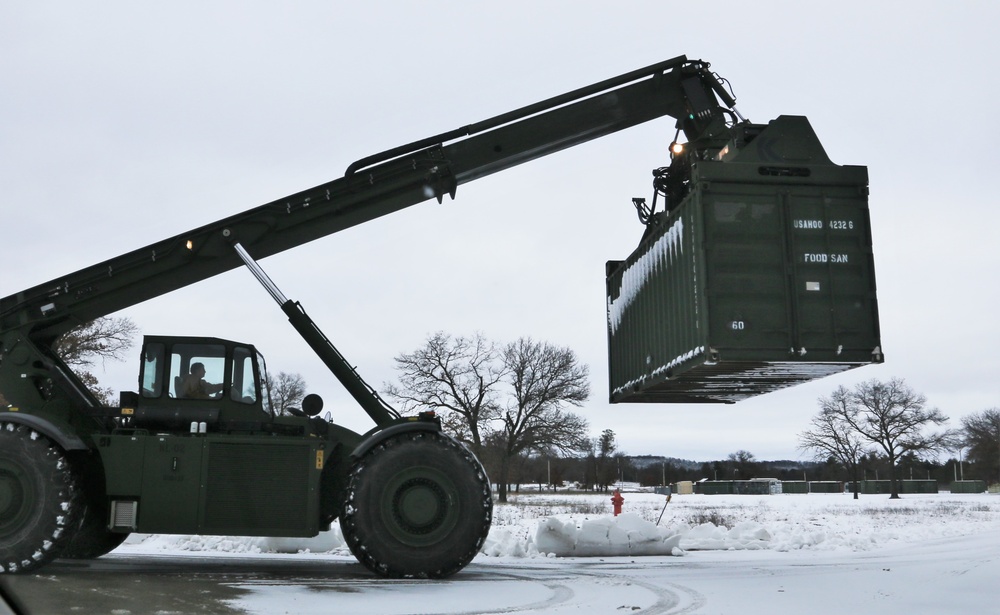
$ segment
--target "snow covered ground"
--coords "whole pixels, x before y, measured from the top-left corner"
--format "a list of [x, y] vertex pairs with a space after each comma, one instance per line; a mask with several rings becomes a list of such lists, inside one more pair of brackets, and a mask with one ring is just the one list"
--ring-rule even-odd
[[[187, 554], [195, 557], [305, 558], [331, 561], [331, 577], [277, 586], [266, 583], [241, 585], [249, 594], [231, 605], [248, 613], [568, 613], [838, 613], [865, 614], [905, 608], [907, 613], [1000, 612], [1000, 496], [981, 494], [949, 494], [909, 495], [897, 501], [880, 494], [853, 499], [850, 494], [773, 495], [769, 496], [675, 495], [664, 511], [665, 496], [625, 492], [624, 515], [612, 517], [610, 495], [520, 494], [508, 505], [497, 505], [493, 528], [480, 556], [465, 570], [445, 581], [358, 580], [356, 566], [337, 529], [310, 540], [158, 536], [133, 536], [116, 553], [135, 555]], [[337, 575], [348, 566], [353, 574]]]

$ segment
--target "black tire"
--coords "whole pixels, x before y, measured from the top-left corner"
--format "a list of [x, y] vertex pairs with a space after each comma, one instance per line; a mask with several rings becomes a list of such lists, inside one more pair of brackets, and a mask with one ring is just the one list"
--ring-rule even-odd
[[480, 463], [463, 445], [440, 433], [414, 432], [399, 435], [379, 444], [355, 463], [350, 474], [347, 495], [340, 517], [340, 523], [346, 542], [356, 558], [370, 570], [384, 577], [445, 578], [459, 571], [475, 557], [489, 532], [493, 507], [490, 483]]
[[80, 506], [78, 493], [72, 472], [63, 452], [59, 447], [36, 431], [22, 425], [0, 422], [0, 573], [23, 573], [36, 569], [58, 556], [70, 537], [70, 530], [77, 525]]
[[117, 533], [109, 531], [107, 527], [109, 518], [107, 503], [92, 501], [91, 497], [87, 496], [88, 502], [78, 526], [58, 557], [66, 559], [94, 559], [102, 556], [110, 552], [122, 544], [128, 537], [130, 533]]
[[99, 456], [92, 452], [85, 452], [69, 458], [75, 472], [77, 486], [81, 492], [81, 501], [83, 505], [78, 526], [72, 532], [69, 540], [59, 555], [62, 559], [93, 559], [103, 556], [121, 545], [130, 533], [115, 533], [108, 529], [110, 514], [108, 500], [105, 487], [105, 473]]

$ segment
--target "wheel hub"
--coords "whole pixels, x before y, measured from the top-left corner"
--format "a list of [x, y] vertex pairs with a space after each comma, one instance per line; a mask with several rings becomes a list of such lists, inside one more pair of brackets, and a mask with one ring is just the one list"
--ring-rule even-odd
[[415, 478], [407, 481], [399, 487], [394, 496], [393, 507], [394, 520], [405, 530], [417, 534], [425, 534], [438, 526], [443, 518], [446, 504], [444, 491], [435, 482], [425, 478]]
[[389, 481], [383, 493], [381, 508], [385, 526], [393, 537], [408, 546], [425, 547], [447, 539], [457, 522], [459, 513], [456, 504], [458, 497], [455, 485], [448, 476], [437, 470], [425, 467], [413, 467], [398, 473]]

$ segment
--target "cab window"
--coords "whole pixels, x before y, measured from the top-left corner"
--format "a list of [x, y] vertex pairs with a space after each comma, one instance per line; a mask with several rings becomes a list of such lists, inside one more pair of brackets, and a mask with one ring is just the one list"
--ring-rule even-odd
[[225, 376], [225, 346], [220, 344], [176, 344], [172, 347], [170, 359], [170, 379], [175, 397], [189, 399], [219, 399], [224, 388]]
[[267, 375], [266, 364], [263, 356], [258, 353], [257, 355], [259, 370], [260, 368], [260, 380], [262, 396], [262, 406], [264, 411], [269, 415], [274, 416], [271, 400], [270, 387], [270, 382]]
[[230, 390], [231, 399], [240, 403], [253, 404], [257, 402], [257, 391], [253, 355], [249, 349], [242, 347], [236, 347], [234, 351], [233, 368], [231, 380], [232, 385]]
[[146, 398], [152, 398], [159, 397], [163, 391], [163, 378], [162, 378], [165, 348], [163, 343], [149, 343], [144, 348], [140, 379], [142, 396]]

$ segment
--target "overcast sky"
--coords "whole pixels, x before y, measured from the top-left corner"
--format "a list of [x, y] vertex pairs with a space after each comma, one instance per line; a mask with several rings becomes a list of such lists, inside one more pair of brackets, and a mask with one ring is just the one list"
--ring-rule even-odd
[[[798, 459], [797, 436], [816, 412], [818, 398], [866, 379], [901, 377], [954, 420], [1000, 404], [1000, 331], [997, 234], [1000, 45], [995, 42], [1000, 5], [989, 2], [506, 2], [253, 2], [8, 2], [0, 6], [0, 254], [0, 297], [341, 175], [348, 164], [363, 156], [448, 130], [678, 55], [704, 59], [733, 84], [741, 114], [761, 124], [783, 114], [807, 116], [834, 163], [869, 166], [871, 212], [885, 362], [732, 405], [609, 405], [608, 398], [604, 262], [629, 255], [642, 234], [629, 199], [651, 196], [650, 169], [665, 164], [674, 122], [667, 117], [460, 187], [456, 201], [424, 204], [264, 260], [262, 264], [286, 295], [300, 302], [365, 378], [378, 387], [394, 378], [393, 356], [414, 350], [434, 331], [511, 341], [523, 335], [572, 348], [591, 369], [593, 397], [581, 410], [595, 434], [613, 428], [623, 451], [711, 461], [745, 448], [761, 459]], [[340, 422], [362, 432], [373, 426], [288, 325], [279, 309], [246, 271], [238, 270], [124, 311], [147, 334], [211, 335], [256, 343], [272, 371], [301, 372]], [[108, 365], [102, 379], [114, 389], [135, 389], [137, 360]]]

